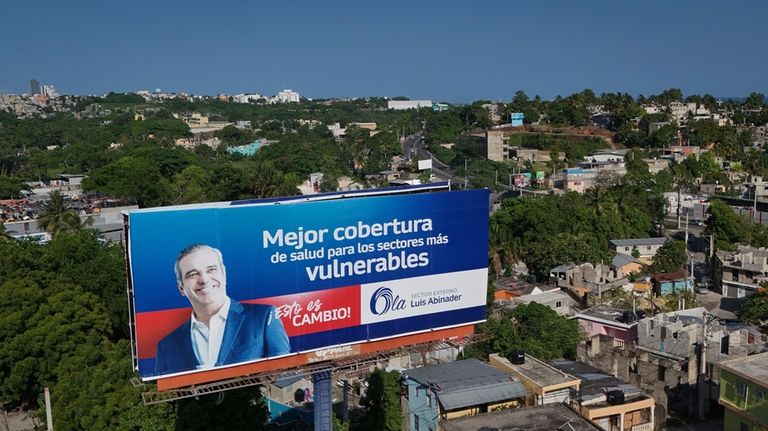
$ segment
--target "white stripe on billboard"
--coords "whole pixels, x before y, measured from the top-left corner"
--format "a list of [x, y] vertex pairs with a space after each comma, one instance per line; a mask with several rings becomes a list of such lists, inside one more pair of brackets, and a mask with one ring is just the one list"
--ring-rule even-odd
[[361, 285], [361, 323], [365, 324], [381, 322], [447, 311], [452, 311], [479, 306], [484, 306], [486, 302], [487, 269], [471, 270], [418, 277]]

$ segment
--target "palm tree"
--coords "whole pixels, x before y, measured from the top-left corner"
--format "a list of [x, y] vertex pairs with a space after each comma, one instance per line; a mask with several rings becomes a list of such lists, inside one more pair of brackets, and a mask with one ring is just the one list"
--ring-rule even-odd
[[64, 200], [64, 196], [58, 191], [52, 191], [49, 196], [49, 200], [45, 202], [42, 210], [39, 214], [37, 220], [38, 225], [50, 235], [55, 236], [58, 232], [67, 231], [73, 231], [81, 229], [83, 225], [76, 211], [72, 209], [67, 209]]

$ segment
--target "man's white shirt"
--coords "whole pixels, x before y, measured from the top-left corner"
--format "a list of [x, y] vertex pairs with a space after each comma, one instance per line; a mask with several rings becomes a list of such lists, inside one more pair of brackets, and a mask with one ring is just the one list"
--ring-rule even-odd
[[191, 318], [191, 334], [193, 349], [197, 359], [199, 369], [213, 367], [216, 363], [220, 350], [227, 318], [231, 302], [227, 296], [224, 304], [221, 308], [209, 321], [209, 326], [197, 320], [193, 310]]

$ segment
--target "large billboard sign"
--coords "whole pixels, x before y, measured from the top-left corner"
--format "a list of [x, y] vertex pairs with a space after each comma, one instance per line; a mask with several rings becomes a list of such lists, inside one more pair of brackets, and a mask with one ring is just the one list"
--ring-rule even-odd
[[481, 322], [485, 317], [487, 272], [488, 194], [486, 190], [378, 195], [312, 201], [238, 202], [137, 210], [128, 212], [129, 291], [132, 296], [135, 364], [143, 381], [225, 368], [265, 360], [288, 358], [304, 355], [311, 361], [309, 352], [326, 352], [333, 348], [369, 342]]

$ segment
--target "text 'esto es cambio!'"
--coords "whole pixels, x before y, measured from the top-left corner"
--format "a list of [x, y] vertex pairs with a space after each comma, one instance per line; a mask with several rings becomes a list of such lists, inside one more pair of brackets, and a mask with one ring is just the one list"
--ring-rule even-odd
[[[355, 224], [331, 228], [286, 230], [282, 228], [273, 231], [263, 230], [263, 248], [275, 247], [280, 249], [270, 255], [270, 262], [276, 264], [291, 262], [325, 260], [323, 264], [308, 265], [304, 268], [310, 281], [330, 279], [376, 272], [383, 272], [422, 267], [429, 265], [429, 250], [420, 251], [415, 249], [427, 246], [446, 245], [449, 240], [447, 235], [434, 232], [433, 220], [429, 218], [400, 220], [396, 218], [382, 223], [367, 223], [359, 221]], [[376, 252], [376, 257], [362, 258], [346, 258]], [[409, 238], [396, 238], [399, 236], [406, 236]], [[332, 242], [333, 246], [323, 245]]]

